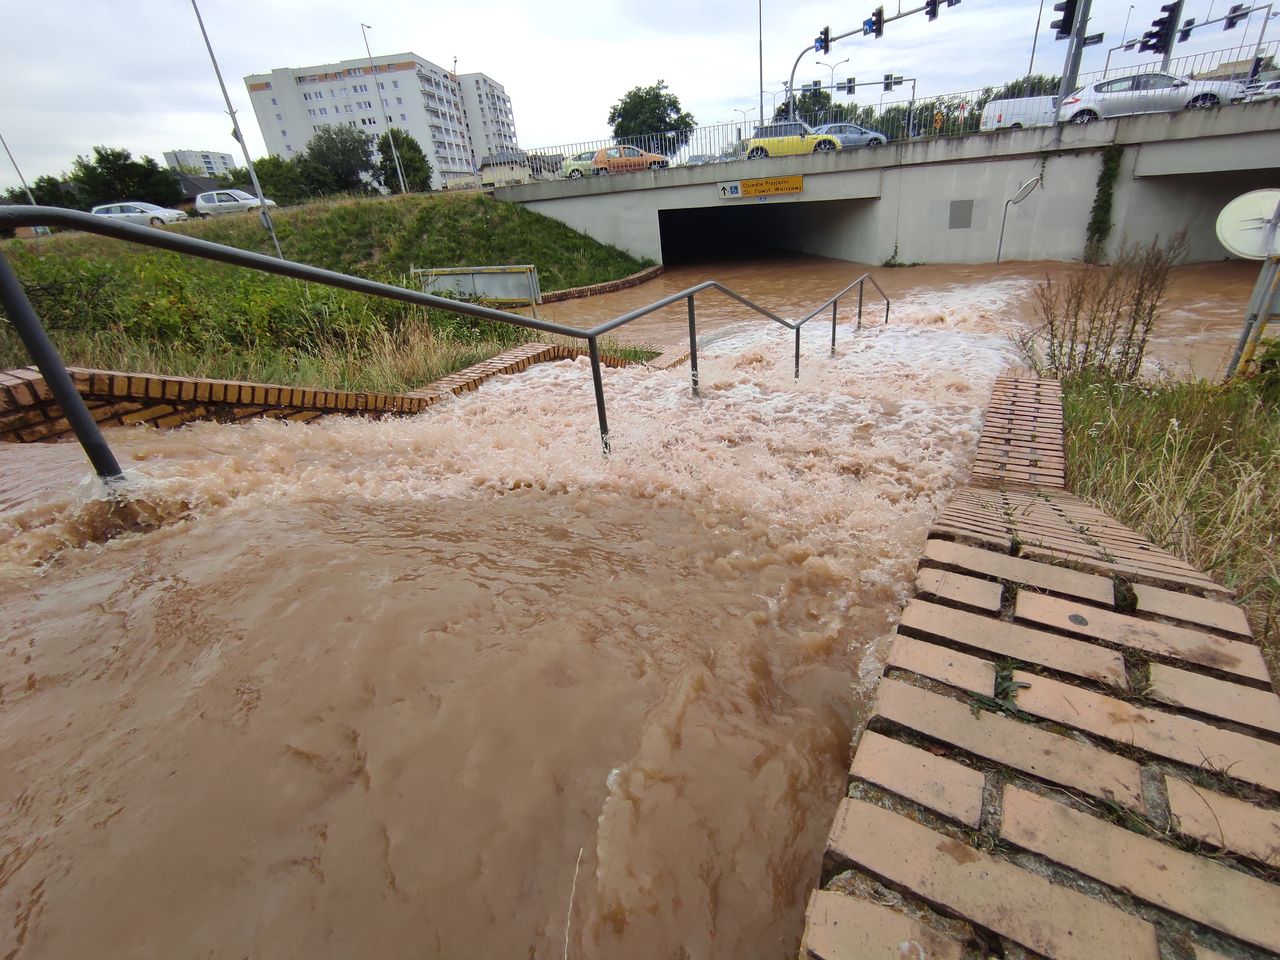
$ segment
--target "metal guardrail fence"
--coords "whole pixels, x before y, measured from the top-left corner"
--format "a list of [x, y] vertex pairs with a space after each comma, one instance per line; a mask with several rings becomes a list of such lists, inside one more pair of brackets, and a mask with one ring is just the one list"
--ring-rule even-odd
[[[1017, 83], [914, 98], [903, 96], [902, 86], [884, 94], [880, 84], [871, 85], [882, 91], [874, 102], [859, 102], [856, 96], [821, 113], [797, 113], [797, 118], [815, 126], [830, 123], [852, 123], [873, 132], [887, 142], [960, 136], [980, 132], [983, 109], [998, 93], [1003, 97], [1057, 96], [1057, 82], [1047, 89], [1039, 89], [1034, 82], [1024, 88]], [[601, 150], [622, 144], [665, 157], [669, 166], [692, 166], [744, 159], [747, 154], [747, 142], [760, 124], [756, 121], [698, 125], [686, 134], [669, 131], [619, 139], [607, 138], [550, 146], [527, 151], [528, 180], [564, 179], [563, 163], [576, 160], [585, 165], [583, 176], [591, 176], [591, 157]], [[1280, 57], [1280, 41], [1269, 41], [1259, 47], [1253, 44], [1173, 59], [1168, 71], [1162, 71], [1159, 62], [1116, 67], [1079, 75], [1078, 86], [1082, 87], [1107, 79], [1162, 72], [1194, 80], [1245, 79], [1258, 55], [1264, 63]], [[785, 108], [785, 97], [774, 97], [774, 110]], [[1052, 125], [1052, 107], [1043, 125]]]
[[[712, 279], [585, 330], [557, 323], [412, 290], [176, 234], [160, 229], [124, 223], [77, 211], [41, 206], [0, 207], [0, 230], [26, 226], [53, 226], [75, 229], [184, 254], [425, 307], [432, 307], [476, 318], [506, 323], [587, 342], [602, 445], [608, 455], [610, 446], [598, 342], [600, 337], [648, 314], [683, 300], [687, 301], [692, 392], [699, 396], [695, 296], [714, 289], [761, 315], [795, 332], [794, 377], [799, 378], [802, 326], [831, 307], [832, 351], [835, 349], [838, 302], [857, 287], [857, 328], [862, 326], [865, 282], [869, 281], [885, 303], [884, 323], [888, 323], [890, 300], [872, 277], [866, 272], [797, 322], [786, 320]], [[64, 363], [38, 319], [15, 272], [0, 251], [0, 302], [100, 477], [116, 481], [124, 475], [99, 428], [73, 384]]]

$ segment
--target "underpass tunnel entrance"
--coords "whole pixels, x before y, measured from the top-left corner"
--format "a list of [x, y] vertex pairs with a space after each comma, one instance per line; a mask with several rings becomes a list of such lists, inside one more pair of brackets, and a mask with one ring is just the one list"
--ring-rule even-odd
[[714, 261], [746, 260], [801, 253], [848, 259], [860, 213], [868, 209], [868, 200], [847, 200], [812, 202], [757, 202], [742, 200], [726, 202], [720, 206], [664, 210], [658, 211], [663, 263], [669, 265]]

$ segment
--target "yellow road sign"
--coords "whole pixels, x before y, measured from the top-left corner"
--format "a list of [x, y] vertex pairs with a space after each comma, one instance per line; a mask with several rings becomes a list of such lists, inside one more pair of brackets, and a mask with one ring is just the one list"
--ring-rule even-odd
[[745, 179], [741, 181], [741, 196], [746, 197], [799, 193], [803, 191], [803, 175], [786, 176], [751, 179]]

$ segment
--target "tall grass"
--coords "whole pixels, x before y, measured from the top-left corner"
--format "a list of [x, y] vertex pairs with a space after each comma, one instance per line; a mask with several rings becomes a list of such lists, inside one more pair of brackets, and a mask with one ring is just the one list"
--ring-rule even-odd
[[1063, 382], [1069, 484], [1073, 490], [1137, 529], [1154, 542], [1236, 590], [1267, 656], [1273, 676], [1280, 676], [1280, 410], [1255, 382], [1162, 381], [1151, 383], [1125, 383], [1081, 375]]
[[[360, 390], [397, 391], [413, 388], [531, 338], [527, 330], [236, 268], [86, 234], [64, 233], [34, 243], [10, 242], [4, 247], [36, 310], [70, 365]], [[474, 194], [329, 201], [278, 212], [274, 219], [286, 258], [410, 287], [410, 267], [534, 263], [546, 290], [619, 279], [646, 264], [521, 207]], [[269, 254], [270, 240], [254, 218], [231, 216], [169, 228], [213, 241]], [[0, 367], [29, 363], [6, 322], [0, 324]]]

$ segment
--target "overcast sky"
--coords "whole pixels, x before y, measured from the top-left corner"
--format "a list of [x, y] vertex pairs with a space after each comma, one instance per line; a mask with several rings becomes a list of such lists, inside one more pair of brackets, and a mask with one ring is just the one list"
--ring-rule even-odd
[[[535, 148], [606, 136], [608, 108], [628, 89], [663, 79], [700, 123], [734, 120], [758, 102], [757, 0], [595, 0], [585, 3], [491, 0], [437, 5], [395, 0], [203, 0], [200, 8], [253, 156], [265, 150], [242, 78], [278, 67], [311, 65], [364, 56], [359, 21], [371, 24], [370, 41], [375, 56], [410, 51], [449, 69], [485, 72], [506, 86], [513, 103], [520, 145]], [[171, 148], [238, 152], [189, 0], [20, 0], [4, 5], [0, 63], [6, 94], [0, 107], [0, 131], [27, 179], [68, 170], [74, 157], [101, 143], [157, 158]], [[817, 61], [851, 61], [836, 68], [835, 77], [877, 78], [887, 72], [919, 78], [921, 94], [961, 91], [1015, 78], [1027, 71], [1041, 0], [963, 0], [930, 24], [921, 13], [888, 25], [881, 40], [857, 36], [838, 42], [829, 56], [807, 55], [796, 74], [797, 83], [832, 77]], [[801, 49], [827, 24], [834, 35], [855, 29], [876, 4], [870, 0], [762, 0], [764, 89], [778, 91]], [[1084, 70], [1100, 69], [1108, 47], [1120, 41], [1130, 3], [1095, 0], [1091, 30], [1106, 33], [1106, 42], [1086, 50]], [[1262, 14], [1228, 34], [1210, 27], [1178, 47], [1179, 56], [1257, 40]], [[1037, 72], [1059, 72], [1066, 49], [1048, 30], [1054, 0], [1046, 0], [1035, 63]], [[1133, 5], [1129, 35], [1140, 34], [1159, 11], [1160, 0], [1141, 0]], [[1203, 20], [1226, 11], [1230, 0], [1188, 0], [1183, 14]], [[0, 189], [19, 184], [7, 158], [0, 154]], [[1119, 53], [1112, 66], [1151, 63], [1151, 57]], [[1280, 39], [1280, 21], [1273, 20], [1268, 36]], [[903, 9], [918, 7], [923, 0], [904, 0]], [[887, 0], [887, 16], [899, 8], [896, 0]], [[873, 87], [861, 100], [878, 98]]]

